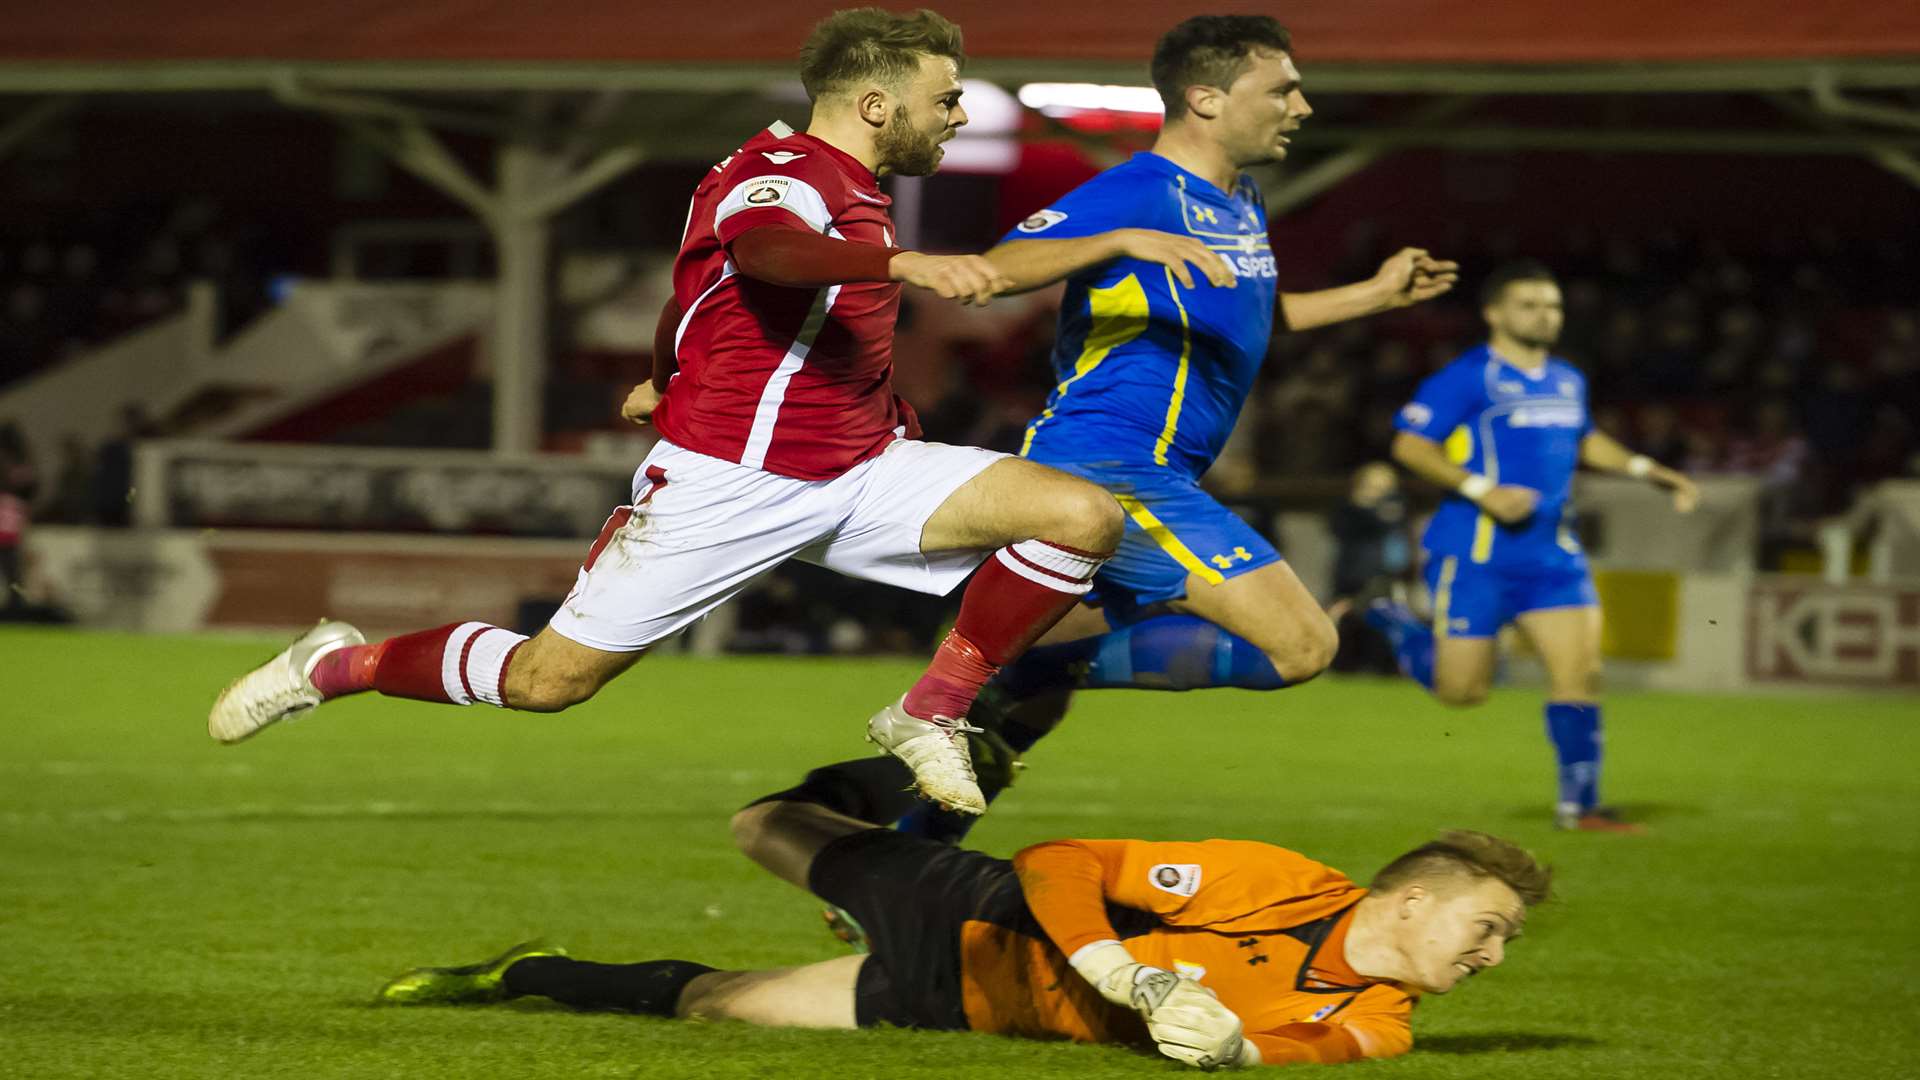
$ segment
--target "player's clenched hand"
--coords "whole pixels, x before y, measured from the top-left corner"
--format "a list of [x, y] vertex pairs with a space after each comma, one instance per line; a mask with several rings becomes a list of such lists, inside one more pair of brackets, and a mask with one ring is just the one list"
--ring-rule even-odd
[[1666, 470], [1670, 474], [1662, 478], [1672, 493], [1673, 506], [1679, 513], [1690, 513], [1699, 506], [1700, 492], [1698, 487], [1689, 477], [1675, 471]]
[[1237, 286], [1237, 277], [1222, 255], [1213, 251], [1197, 238], [1149, 229], [1127, 228], [1113, 231], [1122, 256], [1157, 263], [1169, 268], [1182, 287], [1192, 289], [1196, 285], [1188, 264], [1198, 269], [1213, 286], [1233, 288]]
[[1532, 515], [1539, 502], [1540, 494], [1537, 490], [1515, 485], [1498, 485], [1476, 500], [1480, 508], [1503, 524], [1511, 525], [1520, 523]]
[[633, 389], [621, 407], [621, 415], [627, 420], [639, 426], [647, 426], [661, 398], [661, 394], [655, 389], [651, 382], [642, 382]]
[[1403, 248], [1381, 264], [1374, 279], [1388, 307], [1402, 307], [1432, 299], [1449, 291], [1458, 280], [1458, 263], [1436, 259], [1423, 249]]
[[1150, 1036], [1161, 1053], [1185, 1064], [1208, 1070], [1242, 1063], [1246, 1056], [1241, 1020], [1210, 991], [1193, 979], [1156, 969], [1151, 975], [1134, 983], [1131, 1006], [1146, 1020]]
[[956, 299], [968, 304], [984, 305], [995, 295], [1011, 288], [1014, 283], [985, 258], [979, 255], [937, 256], [903, 250], [889, 261], [891, 279], [930, 290], [943, 298]]

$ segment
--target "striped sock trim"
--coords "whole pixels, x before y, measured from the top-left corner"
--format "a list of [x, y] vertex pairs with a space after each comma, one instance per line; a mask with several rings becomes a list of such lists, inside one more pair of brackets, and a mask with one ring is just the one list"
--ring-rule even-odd
[[465, 666], [467, 682], [474, 698], [497, 707], [505, 707], [503, 691], [506, 668], [513, 654], [528, 637], [498, 627], [489, 627], [475, 636], [470, 646]]
[[528, 637], [492, 625], [478, 622], [466, 622], [456, 627], [447, 639], [442, 658], [442, 685], [448, 699], [455, 704], [466, 705], [479, 701], [503, 707], [502, 686], [507, 662], [513, 652]]
[[998, 550], [994, 556], [1000, 563], [1021, 577], [1058, 592], [1076, 596], [1085, 594], [1090, 589], [1094, 572], [1106, 561], [1108, 557], [1089, 554], [1038, 540], [1028, 540]]
[[455, 704], [464, 705], [473, 704], [474, 697], [467, 685], [465, 674], [465, 664], [472, 642], [481, 632], [490, 628], [489, 624], [477, 622], [465, 622], [456, 627], [449, 636], [443, 650], [441, 673], [443, 689], [449, 701]]

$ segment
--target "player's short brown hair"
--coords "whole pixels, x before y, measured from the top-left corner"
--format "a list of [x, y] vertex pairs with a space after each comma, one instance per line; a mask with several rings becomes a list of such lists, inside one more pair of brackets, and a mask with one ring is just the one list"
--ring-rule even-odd
[[907, 15], [870, 7], [837, 11], [816, 24], [800, 51], [800, 79], [811, 102], [847, 89], [855, 82], [871, 79], [894, 84], [917, 73], [923, 56], [945, 56], [964, 64], [963, 42], [960, 27], [933, 11], [924, 8]]
[[1484, 281], [1480, 293], [1480, 301], [1483, 308], [1499, 302], [1510, 285], [1530, 281], [1537, 281], [1558, 284], [1557, 278], [1545, 264], [1533, 258], [1516, 258], [1500, 264]]
[[1530, 853], [1509, 841], [1478, 831], [1448, 830], [1437, 839], [1396, 858], [1376, 874], [1369, 888], [1376, 894], [1392, 892], [1409, 883], [1432, 877], [1456, 876], [1476, 880], [1494, 877], [1509, 886], [1529, 908], [1549, 898], [1553, 870], [1538, 863]]
[[1168, 121], [1182, 120], [1188, 110], [1185, 99], [1185, 89], [1197, 85], [1227, 88], [1246, 70], [1256, 49], [1290, 54], [1293, 50], [1289, 31], [1270, 15], [1209, 15], [1190, 17], [1165, 34], [1156, 44], [1149, 72], [1163, 103]]

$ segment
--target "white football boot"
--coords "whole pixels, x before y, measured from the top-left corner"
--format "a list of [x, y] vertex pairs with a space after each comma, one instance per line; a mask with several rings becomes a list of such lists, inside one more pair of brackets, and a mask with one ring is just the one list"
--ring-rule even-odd
[[904, 711], [904, 698], [879, 710], [868, 723], [868, 739], [902, 761], [913, 771], [919, 792], [926, 798], [961, 813], [979, 815], [986, 811], [986, 801], [976, 779], [966, 733], [980, 731], [959, 720], [938, 716], [925, 721]]
[[344, 647], [365, 644], [365, 638], [355, 627], [344, 622], [323, 620], [292, 642], [288, 648], [228, 686], [217, 699], [208, 717], [209, 736], [220, 742], [230, 744], [246, 739], [268, 725], [305, 713], [320, 704], [323, 698], [310, 681], [311, 672], [323, 657]]

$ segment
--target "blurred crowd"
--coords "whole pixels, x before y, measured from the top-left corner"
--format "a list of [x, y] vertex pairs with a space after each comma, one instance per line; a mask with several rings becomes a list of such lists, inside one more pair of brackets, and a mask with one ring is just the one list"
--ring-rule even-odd
[[224, 219], [211, 202], [191, 199], [75, 214], [28, 235], [0, 236], [0, 386], [119, 336], [181, 308], [189, 281], [209, 281], [220, 287], [224, 310], [236, 326], [257, 313], [264, 298], [265, 273], [247, 256], [254, 246], [253, 228]]

